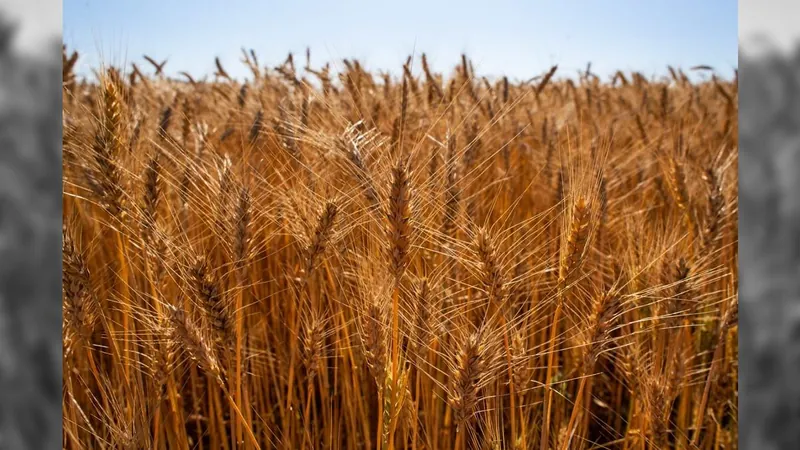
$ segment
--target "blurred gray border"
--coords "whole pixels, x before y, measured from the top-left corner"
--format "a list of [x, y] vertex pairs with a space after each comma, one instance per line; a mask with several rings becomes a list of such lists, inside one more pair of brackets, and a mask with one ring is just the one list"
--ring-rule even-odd
[[739, 412], [740, 449], [800, 449], [800, 363], [800, 226], [800, 42], [796, 19], [800, 13], [800, 2], [784, 0], [741, 0], [739, 4], [740, 53], [739, 58], [739, 127], [740, 131], [739, 192], [740, 355]]
[[53, 29], [61, 20], [61, 0], [0, 0], [0, 449], [32, 449], [61, 448], [62, 436], [61, 250], [62, 184], [61, 144], [62, 140], [61, 75], [61, 29]]

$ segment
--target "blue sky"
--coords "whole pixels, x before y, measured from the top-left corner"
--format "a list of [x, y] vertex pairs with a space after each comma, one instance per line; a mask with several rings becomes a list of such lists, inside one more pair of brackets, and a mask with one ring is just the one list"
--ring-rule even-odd
[[254, 48], [261, 64], [272, 66], [282, 63], [289, 51], [294, 52], [297, 65], [302, 66], [306, 46], [310, 46], [312, 67], [318, 67], [328, 61], [356, 57], [369, 69], [396, 70], [410, 53], [426, 52], [434, 70], [451, 70], [464, 51], [471, 57], [479, 75], [507, 75], [513, 79], [528, 79], [559, 63], [561, 75], [571, 75], [591, 61], [593, 72], [605, 77], [617, 70], [640, 70], [646, 74], [665, 73], [667, 64], [687, 68], [699, 64], [711, 65], [727, 77], [737, 65], [738, 39], [737, 1], [733, 0], [584, 0], [536, 1], [486, 0], [438, 1], [405, 0], [390, 2], [342, 0], [332, 1], [158, 0], [65, 0], [63, 7], [63, 38], [68, 47], [84, 55], [78, 69], [84, 74], [102, 61], [118, 64], [134, 62], [150, 71], [151, 67], [141, 58], [144, 53], [158, 60], [170, 59], [164, 70], [171, 75], [184, 70], [198, 77], [214, 72], [214, 56], [218, 56], [232, 76], [247, 76], [247, 69], [239, 62], [241, 47]]

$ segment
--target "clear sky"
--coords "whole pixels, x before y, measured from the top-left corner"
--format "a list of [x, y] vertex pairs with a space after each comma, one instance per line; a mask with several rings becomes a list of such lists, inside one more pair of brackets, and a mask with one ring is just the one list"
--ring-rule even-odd
[[84, 55], [78, 69], [84, 75], [101, 61], [116, 64], [135, 62], [144, 69], [153, 70], [142, 58], [143, 53], [157, 60], [170, 59], [164, 70], [170, 75], [184, 70], [198, 77], [214, 72], [214, 56], [219, 56], [227, 71], [235, 76], [247, 76], [247, 68], [239, 62], [242, 47], [254, 49], [261, 65], [278, 66], [290, 51], [294, 52], [297, 67], [303, 64], [306, 46], [310, 47], [313, 68], [331, 60], [356, 57], [369, 69], [397, 70], [408, 55], [425, 51], [434, 70], [451, 70], [464, 51], [471, 57], [479, 75], [504, 75], [523, 80], [542, 73], [554, 64], [559, 64], [559, 73], [572, 75], [592, 61], [592, 71], [604, 77], [618, 70], [639, 70], [648, 75], [665, 72], [667, 64], [687, 69], [696, 64], [711, 65], [726, 77], [738, 63], [737, 0], [562, 0], [554, 1], [469, 0], [455, 1], [413, 0], [392, 1], [318, 0], [257, 1], [233, 0], [65, 0], [63, 8], [63, 35], [66, 45]]

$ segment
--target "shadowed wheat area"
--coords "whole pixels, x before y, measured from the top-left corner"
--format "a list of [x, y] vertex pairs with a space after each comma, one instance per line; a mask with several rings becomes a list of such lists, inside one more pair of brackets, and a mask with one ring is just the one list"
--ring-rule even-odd
[[407, 59], [399, 77], [369, 72], [355, 59], [334, 63], [341, 71], [290, 57], [280, 66], [265, 70], [251, 51], [242, 55], [252, 74], [246, 83], [231, 79], [219, 62], [213, 77], [168, 79], [160, 62], [133, 64], [131, 70], [99, 69], [93, 81], [78, 80], [71, 71], [79, 55], [64, 50], [64, 446], [69, 449], [96, 448], [584, 449], [737, 448], [738, 294], [737, 282], [738, 84], [716, 78], [693, 84], [682, 70], [670, 68], [671, 78], [650, 80], [638, 73], [619, 73], [607, 81], [587, 71], [576, 80], [561, 79], [557, 67], [526, 82], [481, 78], [466, 57], [450, 74], [431, 73], [424, 56]]

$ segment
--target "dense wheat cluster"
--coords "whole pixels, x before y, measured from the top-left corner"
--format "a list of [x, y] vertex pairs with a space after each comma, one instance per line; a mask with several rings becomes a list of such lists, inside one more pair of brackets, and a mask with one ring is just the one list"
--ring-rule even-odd
[[218, 60], [215, 76], [206, 80], [166, 78], [162, 63], [98, 71], [96, 81], [77, 80], [71, 69], [79, 56], [64, 51], [64, 439], [66, 449], [101, 448], [581, 449], [736, 448], [738, 436], [737, 253], [737, 83], [714, 78], [695, 84], [680, 70], [670, 68], [671, 79], [656, 80], [619, 72], [608, 82], [587, 71], [574, 81], [560, 78], [557, 67], [527, 82], [479, 78], [466, 56], [450, 75], [431, 72], [424, 55], [407, 60], [399, 77], [368, 72], [355, 60], [334, 63], [340, 70], [289, 57], [280, 67], [263, 68], [252, 51], [242, 55], [252, 74], [246, 83], [232, 79]]

